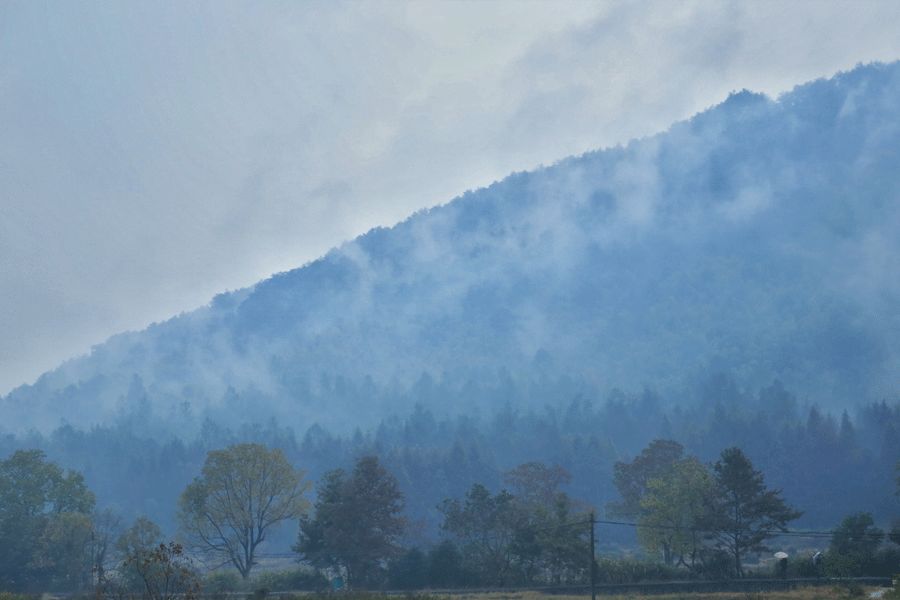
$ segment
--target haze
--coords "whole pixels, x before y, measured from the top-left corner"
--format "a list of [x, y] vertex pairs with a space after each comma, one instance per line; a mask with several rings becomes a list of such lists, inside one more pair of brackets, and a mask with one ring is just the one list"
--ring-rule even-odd
[[353, 236], [517, 171], [655, 132], [725, 98], [731, 90], [747, 88], [774, 96], [796, 84], [865, 62], [900, 58], [900, 4], [888, 3], [792, 3], [661, 2], [657, 3], [337, 3], [44, 3], [26, 1], [0, 3], [0, 332], [0, 394], [122, 330], [134, 329], [203, 304], [220, 291], [248, 286], [272, 273], [299, 266]]

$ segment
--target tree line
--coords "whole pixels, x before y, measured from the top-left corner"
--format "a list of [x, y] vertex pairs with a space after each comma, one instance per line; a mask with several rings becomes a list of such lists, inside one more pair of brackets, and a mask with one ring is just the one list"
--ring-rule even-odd
[[[421, 525], [408, 517], [400, 482], [375, 455], [360, 456], [351, 470], [333, 469], [319, 478], [313, 502], [308, 475], [293, 466], [280, 449], [245, 442], [209, 452], [201, 471], [182, 492], [178, 504], [178, 534], [170, 540], [154, 522], [142, 516], [128, 525], [112, 511], [99, 509], [81, 474], [55, 465], [39, 450], [17, 451], [0, 463], [0, 591], [95, 590], [104, 594], [132, 593], [163, 600], [170, 594], [191, 594], [200, 589], [202, 571], [233, 572], [247, 583], [267, 555], [262, 551], [278, 529], [295, 522], [299, 531], [290, 555], [304, 566], [306, 576], [292, 581], [295, 587], [320, 587], [337, 582], [353, 588], [441, 588], [445, 587], [584, 584], [594, 568], [601, 581], [622, 580], [622, 560], [609, 557], [590, 563], [590, 527], [596, 508], [567, 494], [572, 477], [564, 468], [539, 462], [526, 462], [504, 473], [503, 486], [496, 492], [476, 482], [460, 497], [444, 499], [437, 508], [441, 516], [440, 536], [422, 544]], [[713, 464], [703, 463], [673, 440], [655, 440], [630, 461], [616, 462], [614, 482], [620, 497], [606, 507], [606, 516], [635, 526], [645, 559], [629, 566], [631, 578], [744, 577], [752, 560], [793, 536], [829, 537], [825, 554], [794, 557], [779, 566], [806, 575], [892, 574], [900, 565], [900, 522], [885, 535], [868, 513], [851, 514], [833, 531], [801, 532], [788, 527], [801, 515], [736, 446], [725, 449]]]
[[[882, 522], [897, 511], [890, 492], [894, 464], [900, 455], [900, 404], [884, 402], [863, 405], [845, 413], [830, 413], [797, 398], [777, 382], [751, 393], [723, 375], [699, 387], [694, 398], [665, 397], [648, 390], [635, 394], [613, 392], [603, 399], [592, 399], [549, 384], [545, 395], [569, 399], [537, 409], [521, 408], [517, 401], [491, 403], [482, 411], [456, 415], [442, 408], [445, 398], [427, 384], [420, 385], [423, 402], [407, 414], [387, 415], [372, 429], [335, 431], [313, 424], [270, 420], [262, 413], [256, 419], [228, 427], [222, 420], [203, 419], [196, 433], [183, 438], [143, 410], [144, 403], [124, 399], [119, 420], [83, 431], [65, 424], [50, 433], [0, 434], [0, 458], [20, 449], [42, 449], [52, 461], [81, 473], [92, 491], [129, 520], [145, 515], [170, 532], [178, 527], [176, 509], [180, 493], [201, 469], [209, 451], [248, 441], [281, 449], [293, 464], [303, 465], [313, 481], [336, 467], [349, 468], [357, 456], [374, 454], [399, 480], [409, 518], [424, 522], [430, 536], [439, 534], [442, 516], [436, 507], [446, 498], [461, 497], [475, 480], [494, 490], [504, 486], [503, 473], [525, 462], [538, 461], [562, 466], [573, 476], [566, 489], [574, 496], [601, 508], [618, 497], [612, 482], [615, 462], [635, 456], [655, 438], [676, 440], [703, 462], [714, 462], [723, 446], [738, 445], [790, 502], [805, 509], [798, 525], [811, 528], [831, 526], [847, 514], [864, 509]], [[633, 532], [622, 528], [607, 532], [600, 540], [600, 551], [635, 542]]]

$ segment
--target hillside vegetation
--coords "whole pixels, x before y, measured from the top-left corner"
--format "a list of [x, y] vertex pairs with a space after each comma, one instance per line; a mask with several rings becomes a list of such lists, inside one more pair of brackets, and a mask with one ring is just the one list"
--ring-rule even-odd
[[615, 388], [637, 391], [646, 385], [677, 405], [709, 371], [731, 373], [740, 387], [754, 390], [777, 378], [805, 400], [838, 409], [896, 396], [900, 361], [900, 108], [900, 63], [871, 65], [800, 86], [776, 100], [745, 91], [659, 135], [524, 172], [348, 242], [316, 261], [243, 290], [219, 295], [210, 305], [139, 332], [119, 335], [1, 399], [0, 422], [5, 430], [51, 429], [63, 421], [79, 427], [109, 422], [137, 409], [172, 433], [195, 435], [206, 418], [226, 426], [273, 417], [302, 431], [315, 421], [341, 431], [375, 425], [385, 414], [406, 412], [418, 403], [446, 415], [494, 410], [508, 401], [519, 407], [536, 407], [581, 395], [596, 398]]

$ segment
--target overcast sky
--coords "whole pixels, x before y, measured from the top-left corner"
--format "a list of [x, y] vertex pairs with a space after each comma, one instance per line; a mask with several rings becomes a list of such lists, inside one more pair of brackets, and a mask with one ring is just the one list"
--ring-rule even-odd
[[206, 303], [216, 293], [249, 285], [275, 272], [302, 265], [344, 240], [520, 170], [658, 131], [746, 87], [776, 95], [798, 83], [869, 61], [900, 59], [900, 2], [525, 2], [321, 2], [49, 2], [0, 0], [0, 394], [119, 332], [137, 328]]

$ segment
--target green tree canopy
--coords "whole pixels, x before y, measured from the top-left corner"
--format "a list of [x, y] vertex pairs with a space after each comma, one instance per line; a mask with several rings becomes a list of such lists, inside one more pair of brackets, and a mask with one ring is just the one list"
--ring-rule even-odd
[[319, 485], [314, 515], [300, 519], [300, 530], [295, 550], [314, 566], [342, 571], [346, 576], [348, 585], [374, 584], [380, 575], [387, 560], [399, 554], [398, 540], [405, 528], [405, 519], [401, 516], [404, 506], [404, 500], [396, 478], [381, 465], [375, 456], [366, 456], [359, 459], [349, 477], [341, 468], [326, 473]]
[[48, 460], [40, 450], [25, 450], [16, 452], [0, 463], [0, 587], [15, 590], [29, 589], [41, 583], [57, 582], [76, 589], [85, 578], [83, 571], [90, 572], [90, 559], [85, 560], [85, 532], [90, 532], [91, 526], [89, 517], [95, 502], [94, 496], [88, 489], [81, 474], [73, 471], [66, 471]]
[[92, 566], [92, 548], [93, 526], [90, 515], [77, 512], [65, 512], [51, 516], [37, 541], [37, 546], [31, 564], [45, 573], [45, 583], [53, 589], [80, 590], [88, 588], [91, 582]]
[[444, 516], [443, 529], [458, 540], [472, 572], [477, 573], [492, 584], [502, 585], [509, 582], [515, 562], [513, 546], [524, 517], [512, 494], [503, 489], [494, 496], [482, 484], [475, 484], [466, 494], [464, 500], [452, 499], [445, 500], [440, 508]]
[[656, 439], [636, 457], [630, 462], [616, 462], [614, 466], [614, 483], [622, 499], [618, 502], [610, 503], [608, 510], [612, 514], [628, 518], [637, 518], [641, 512], [640, 502], [646, 492], [648, 482], [669, 475], [675, 463], [683, 457], [683, 447], [677, 441]]
[[514, 493], [514, 503], [518, 513], [512, 548], [525, 583], [533, 583], [540, 576], [556, 584], [569, 580], [578, 580], [587, 568], [589, 528], [588, 508], [572, 500], [560, 487], [568, 483], [572, 476], [559, 465], [549, 466], [540, 462], [527, 462], [505, 473], [504, 478]]
[[235, 567], [244, 579], [248, 578], [254, 565], [258, 546], [265, 541], [272, 528], [286, 521], [298, 518], [307, 510], [309, 503], [304, 496], [309, 486], [301, 472], [293, 468], [280, 450], [267, 448], [258, 444], [237, 444], [222, 450], [209, 452], [201, 474], [183, 492], [179, 505], [179, 520], [184, 531], [196, 549]]
[[639, 519], [638, 538], [641, 544], [648, 552], [661, 554], [666, 565], [677, 563], [693, 568], [698, 558], [698, 554], [702, 546], [703, 535], [698, 531], [707, 515], [707, 503], [712, 494], [714, 486], [713, 478], [708, 469], [693, 456], [676, 462], [670, 473], [648, 481], [646, 492], [640, 502], [641, 511]]

